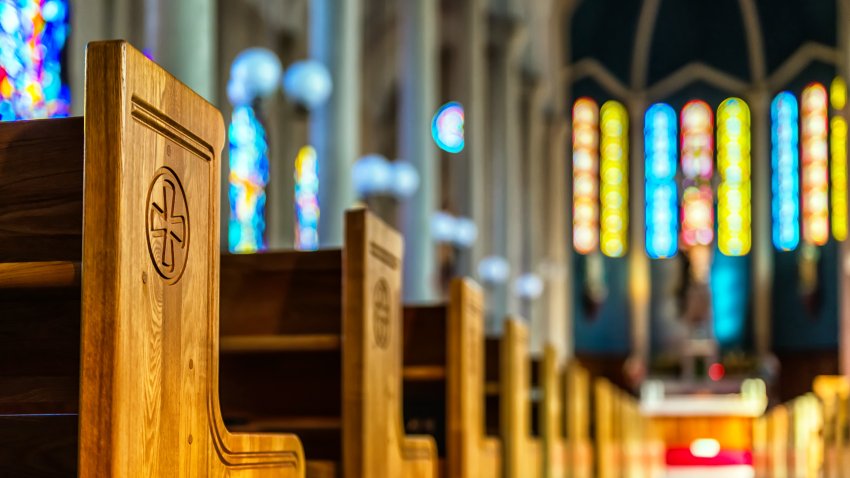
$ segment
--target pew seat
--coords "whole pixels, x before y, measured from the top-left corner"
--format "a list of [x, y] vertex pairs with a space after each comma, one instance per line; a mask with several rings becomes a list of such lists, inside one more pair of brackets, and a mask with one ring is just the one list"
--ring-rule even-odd
[[228, 424], [238, 431], [289, 431], [300, 436], [308, 459], [307, 476], [376, 477], [433, 477], [437, 471], [436, 445], [431, 437], [408, 437], [402, 433], [401, 280], [402, 239], [398, 233], [363, 209], [346, 213], [344, 248], [309, 252], [290, 251], [223, 256], [221, 279], [222, 348], [221, 385], [222, 408]]
[[482, 303], [483, 299], [482, 291], [470, 280], [457, 278], [451, 282], [448, 302], [442, 305], [428, 306], [404, 306], [404, 392], [404, 416], [406, 429], [411, 433], [429, 433], [435, 436], [439, 451], [441, 476], [454, 478], [501, 477], [501, 446], [498, 437], [485, 436], [484, 413], [484, 332]]
[[0, 476], [42, 477], [65, 476], [96, 477], [125, 476], [180, 477], [197, 476], [304, 477], [303, 454], [297, 436], [232, 434], [224, 426], [218, 405], [218, 189], [224, 129], [220, 112], [127, 44], [116, 41], [89, 44], [86, 57], [85, 117], [0, 123]]

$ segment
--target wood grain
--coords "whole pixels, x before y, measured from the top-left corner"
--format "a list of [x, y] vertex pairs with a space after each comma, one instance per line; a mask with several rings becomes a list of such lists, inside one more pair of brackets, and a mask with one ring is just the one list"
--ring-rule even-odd
[[83, 156], [83, 118], [75, 118], [6, 122], [0, 129], [0, 262], [80, 261], [82, 246]]
[[459, 278], [452, 281], [448, 304], [444, 306], [405, 306], [405, 321], [404, 373], [405, 421], [409, 431], [434, 433], [442, 462], [442, 476], [465, 478], [470, 477], [501, 477], [501, 449], [498, 437], [486, 437], [484, 422], [484, 350], [482, 292], [473, 281]]
[[499, 376], [500, 394], [501, 435], [503, 446], [504, 477], [509, 478], [520, 478], [540, 476], [542, 468], [542, 452], [540, 441], [531, 437], [531, 409], [530, 390], [531, 384], [530, 361], [528, 351], [528, 334], [526, 326], [517, 318], [509, 318], [504, 325], [504, 334], [501, 339]]
[[[272, 252], [248, 256], [226, 255], [222, 257], [222, 337], [227, 346], [222, 359], [222, 403], [229, 422], [240, 429], [261, 431], [286, 430], [298, 433], [308, 457], [307, 476], [380, 477], [434, 477], [437, 470], [436, 444], [432, 438], [406, 436], [403, 431], [401, 407], [402, 389], [401, 341], [403, 336], [400, 299], [402, 244], [401, 235], [364, 210], [347, 212], [344, 249], [313, 252]], [[263, 341], [264, 345], [245, 350]], [[340, 344], [331, 350], [330, 343]]]
[[[303, 452], [298, 438], [290, 435], [246, 435], [229, 433], [220, 417], [218, 387], [219, 184], [224, 130], [222, 118], [216, 109], [126, 43], [117, 41], [89, 44], [87, 54], [82, 246], [82, 352], [79, 475], [87, 477], [126, 476], [304, 476]], [[156, 236], [149, 222], [158, 219], [175, 233]], [[161, 249], [157, 236], [171, 243]], [[169, 211], [154, 212], [154, 204]], [[171, 265], [182, 260], [177, 271]]]
[[47, 261], [45, 262], [18, 262], [0, 263], [0, 288], [28, 288], [51, 287], [66, 287], [79, 286], [80, 276], [80, 263], [57, 261]]

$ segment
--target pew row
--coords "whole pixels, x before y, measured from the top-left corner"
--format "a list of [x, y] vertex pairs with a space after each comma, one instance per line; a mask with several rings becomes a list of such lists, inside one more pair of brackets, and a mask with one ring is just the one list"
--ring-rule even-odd
[[401, 265], [404, 244], [398, 233], [365, 210], [348, 211], [345, 220], [345, 246], [340, 250], [270, 252], [251, 255], [223, 255], [222, 260], [221, 396], [224, 415], [233, 429], [249, 431], [290, 431], [301, 437], [307, 458], [307, 476], [378, 477], [431, 477], [437, 474], [436, 444], [431, 437], [405, 437], [402, 419], [402, 372]]
[[474, 478], [501, 477], [501, 446], [498, 438], [485, 436], [484, 411], [484, 352], [483, 293], [472, 280], [458, 278], [451, 281], [448, 304], [433, 306], [404, 306], [404, 411], [406, 428], [412, 433], [430, 432], [436, 436], [441, 463], [439, 476], [457, 478]]
[[0, 470], [4, 476], [176, 476], [303, 477], [305, 469], [300, 441], [292, 435], [231, 434], [221, 421], [218, 392], [218, 282], [220, 153], [224, 139], [223, 120], [217, 110], [123, 41], [91, 43], [86, 55], [85, 117], [0, 123], [0, 311]]
[[528, 345], [529, 341], [527, 328], [519, 318], [509, 318], [504, 325], [504, 335], [500, 338], [487, 338], [485, 342], [486, 357], [485, 388], [486, 403], [485, 409], [488, 434], [501, 436], [503, 476], [507, 478], [525, 478], [540, 477], [543, 466], [543, 451], [541, 441], [532, 436], [531, 365], [529, 358]]
[[563, 478], [570, 468], [568, 443], [566, 434], [564, 410], [565, 400], [564, 377], [561, 373], [562, 369], [557, 351], [553, 345], [547, 344], [544, 349], [541, 357], [532, 359], [532, 379], [533, 401], [532, 418], [537, 429], [535, 435], [540, 437], [542, 449], [542, 464], [541, 477], [546, 478]]
[[597, 377], [594, 381], [594, 401], [595, 431], [594, 444], [597, 456], [596, 469], [600, 478], [617, 477], [645, 477], [659, 478], [664, 476], [665, 462], [664, 443], [661, 438], [659, 427], [653, 420], [643, 415], [638, 401], [625, 391], [618, 388], [605, 378]]

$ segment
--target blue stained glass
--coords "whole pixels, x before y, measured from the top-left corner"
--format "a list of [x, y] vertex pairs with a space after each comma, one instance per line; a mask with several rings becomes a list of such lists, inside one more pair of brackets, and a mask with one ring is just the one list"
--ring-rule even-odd
[[228, 133], [230, 158], [229, 196], [231, 209], [228, 235], [230, 252], [251, 253], [265, 249], [265, 206], [266, 200], [265, 187], [269, 178], [269, 170], [268, 147], [265, 130], [251, 106], [239, 106], [234, 109]]
[[794, 95], [787, 91], [777, 94], [771, 105], [772, 145], [771, 151], [772, 173], [772, 190], [773, 242], [776, 249], [786, 251], [794, 250], [798, 246], [800, 238], [799, 151], [798, 130], [798, 104]]
[[678, 248], [678, 200], [675, 179], [677, 164], [677, 124], [675, 111], [667, 104], [659, 103], [651, 106], [647, 111], [645, 117], [645, 156], [646, 252], [653, 259], [665, 258], [674, 256]]
[[62, 82], [61, 69], [61, 57], [68, 34], [68, 0], [0, 0], [0, 117], [1, 121], [68, 116], [70, 107], [70, 89]]

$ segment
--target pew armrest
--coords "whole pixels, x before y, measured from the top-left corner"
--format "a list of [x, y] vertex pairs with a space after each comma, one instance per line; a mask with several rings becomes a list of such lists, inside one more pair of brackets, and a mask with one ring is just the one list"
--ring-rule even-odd
[[438, 462], [436, 442], [431, 436], [412, 435], [404, 438], [402, 442], [402, 452], [404, 475], [405, 477], [428, 478], [428, 477], [435, 478], [438, 476]]
[[217, 450], [223, 462], [235, 467], [244, 467], [255, 468], [259, 466], [271, 469], [285, 470], [291, 473], [281, 476], [295, 476], [303, 478], [306, 467], [304, 460], [304, 450], [300, 440], [295, 434], [263, 433], [232, 433], [224, 431], [221, 436], [220, 448]]

